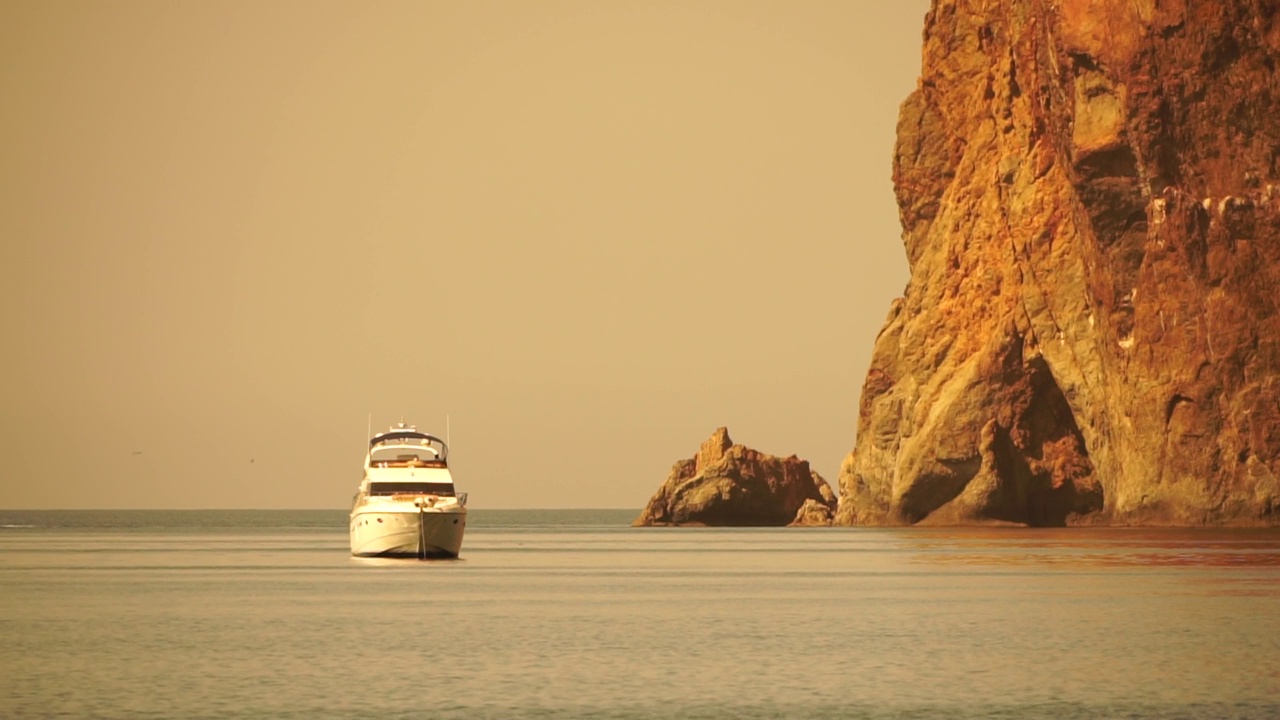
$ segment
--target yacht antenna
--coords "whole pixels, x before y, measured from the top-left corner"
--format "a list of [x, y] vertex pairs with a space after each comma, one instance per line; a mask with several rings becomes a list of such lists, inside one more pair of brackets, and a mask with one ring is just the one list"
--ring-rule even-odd
[[446, 445], [451, 446], [450, 435], [450, 429], [449, 416], [450, 415], [446, 414]]

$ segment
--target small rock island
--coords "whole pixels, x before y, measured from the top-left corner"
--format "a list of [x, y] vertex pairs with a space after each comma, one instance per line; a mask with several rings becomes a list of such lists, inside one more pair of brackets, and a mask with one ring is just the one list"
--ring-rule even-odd
[[639, 526], [687, 525], [738, 526], [830, 525], [837, 504], [836, 496], [826, 481], [810, 468], [808, 461], [793, 456], [782, 458], [732, 443], [727, 428], [720, 427], [704, 442], [695, 457], [675, 463], [668, 478], [632, 525]]

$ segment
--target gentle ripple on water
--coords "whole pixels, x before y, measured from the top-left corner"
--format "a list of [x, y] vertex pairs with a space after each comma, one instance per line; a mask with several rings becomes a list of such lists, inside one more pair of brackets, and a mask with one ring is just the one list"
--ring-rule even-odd
[[923, 529], [632, 529], [630, 511], [474, 511], [461, 560], [434, 562], [361, 560], [348, 557], [343, 513], [7, 513], [0, 521], [0, 717], [683, 718], [1280, 718], [1280, 533], [1274, 531]]

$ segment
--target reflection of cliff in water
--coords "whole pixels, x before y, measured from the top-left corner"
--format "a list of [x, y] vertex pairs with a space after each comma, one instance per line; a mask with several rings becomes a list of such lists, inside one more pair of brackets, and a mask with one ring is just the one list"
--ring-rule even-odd
[[[1280, 567], [1280, 530], [1274, 528], [1254, 529], [1138, 529], [1116, 528], [1030, 529], [1014, 528], [917, 528], [901, 534], [905, 550], [914, 550], [910, 562], [932, 565], [1011, 567], [1042, 566], [1048, 569], [1069, 571], [1072, 566], [1102, 567], [1242, 567]], [[1264, 579], [1273, 590], [1280, 589], [1280, 576]]]

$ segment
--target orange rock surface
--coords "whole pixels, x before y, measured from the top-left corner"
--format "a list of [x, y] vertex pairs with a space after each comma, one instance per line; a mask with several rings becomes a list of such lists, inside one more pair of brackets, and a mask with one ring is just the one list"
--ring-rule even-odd
[[1174, 0], [936, 0], [925, 21], [922, 77], [900, 112], [893, 176], [912, 279], [880, 331], [861, 398], [855, 451], [842, 464], [838, 524], [936, 523], [1247, 525], [1280, 524], [1280, 33], [1280, 1], [1244, 0], [1197, 3]]
[[828, 525], [837, 499], [827, 482], [811, 470], [808, 462], [793, 456], [782, 458], [766, 454], [732, 442], [726, 428], [721, 427], [702, 443], [697, 456], [676, 463], [666, 481], [632, 525], [781, 526], [791, 524]]

